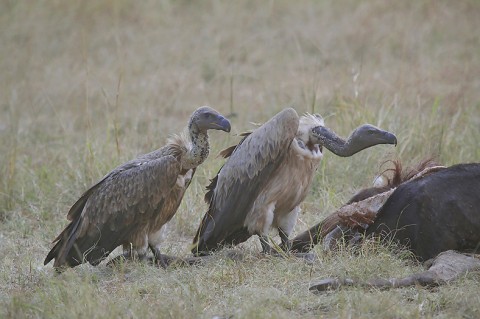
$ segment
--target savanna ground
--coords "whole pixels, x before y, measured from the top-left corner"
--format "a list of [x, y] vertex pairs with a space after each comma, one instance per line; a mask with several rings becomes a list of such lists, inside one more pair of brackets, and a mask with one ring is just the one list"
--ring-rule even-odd
[[348, 199], [358, 189], [369, 185], [385, 160], [399, 158], [408, 166], [431, 155], [445, 164], [480, 161], [480, 2], [474, 1], [168, 1], [2, 1], [0, 5], [0, 317], [91, 318], [210, 318], [216, 315], [237, 318], [419, 318], [480, 318], [480, 275], [470, 274], [453, 283], [432, 290], [416, 287], [386, 291], [351, 288], [316, 296], [308, 291], [309, 284], [322, 277], [347, 275], [358, 279], [401, 276], [423, 267], [390, 247], [371, 242], [358, 251], [347, 249], [330, 256], [317, 247], [318, 260], [311, 266], [302, 260], [260, 257], [256, 238], [241, 246], [247, 258], [239, 264], [220, 257], [208, 265], [164, 270], [135, 262], [118, 269], [83, 265], [56, 277], [51, 265], [42, 265], [54, 237], [65, 227], [67, 210], [84, 191], [116, 165], [162, 145], [170, 133], [180, 132], [194, 108], [207, 103], [225, 114], [236, 113], [232, 118], [233, 134], [211, 133], [211, 157], [200, 167], [175, 218], [171, 221], [163, 252], [187, 256], [193, 235], [206, 207], [203, 198], [205, 186], [223, 162], [214, 154], [239, 139], [235, 134], [254, 127], [249, 122], [263, 122], [288, 105], [300, 112], [318, 112], [326, 118], [326, 124], [345, 137], [355, 127], [367, 121], [397, 134], [399, 146], [378, 146], [346, 159], [326, 153], [296, 228], [296, 234], [320, 220]]

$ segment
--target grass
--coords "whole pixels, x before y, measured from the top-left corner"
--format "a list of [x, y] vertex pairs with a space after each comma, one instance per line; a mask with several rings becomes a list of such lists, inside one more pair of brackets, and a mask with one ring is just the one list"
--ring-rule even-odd
[[252, 239], [240, 248], [247, 254], [245, 262], [235, 263], [221, 257], [206, 266], [164, 270], [140, 264], [129, 264], [120, 269], [83, 265], [58, 276], [42, 261], [51, 247], [50, 241], [66, 226], [66, 212], [82, 192], [118, 164], [163, 145], [168, 134], [181, 131], [191, 111], [207, 103], [225, 114], [235, 112], [232, 134], [211, 133], [212, 156], [199, 168], [178, 212], [170, 224], [164, 250], [170, 254], [187, 255], [193, 234], [206, 208], [203, 202], [204, 188], [223, 162], [213, 154], [239, 139], [234, 134], [253, 127], [248, 123], [265, 121], [286, 106], [294, 106], [298, 112], [318, 112], [326, 118], [326, 123], [344, 137], [358, 125], [368, 122], [394, 132], [400, 141], [398, 147], [379, 146], [346, 159], [335, 158], [330, 152], [326, 154], [296, 228], [297, 233], [321, 219], [360, 188], [370, 185], [384, 160], [398, 157], [408, 166], [430, 155], [447, 165], [480, 160], [480, 54], [480, 8], [477, 1], [306, 1], [158, 1], [7, 1], [0, 3], [0, 225], [0, 317], [170, 318], [211, 318], [215, 315], [237, 318], [419, 318], [476, 318], [480, 316], [479, 275], [471, 274], [456, 282], [431, 290], [416, 287], [384, 291], [350, 288], [315, 296], [307, 290], [311, 281], [335, 275], [361, 278], [400, 276], [423, 268], [394, 249], [371, 243], [358, 252], [346, 249], [335, 255], [326, 255], [317, 247], [318, 260], [313, 266], [294, 259], [263, 258], [258, 255], [259, 243]]

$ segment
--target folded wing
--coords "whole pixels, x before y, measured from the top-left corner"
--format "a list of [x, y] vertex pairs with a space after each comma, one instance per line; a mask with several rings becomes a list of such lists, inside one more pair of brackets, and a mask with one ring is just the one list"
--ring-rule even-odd
[[295, 110], [288, 108], [279, 113], [263, 125], [244, 138], [235, 148], [227, 161], [210, 184], [206, 199], [209, 204], [209, 208], [200, 225], [194, 240], [195, 248], [191, 251], [195, 254], [204, 254], [216, 249], [220, 246], [242, 242], [251, 237], [244, 225], [245, 219], [260, 191], [268, 184], [276, 170], [283, 160], [297, 132], [299, 124], [299, 119]]

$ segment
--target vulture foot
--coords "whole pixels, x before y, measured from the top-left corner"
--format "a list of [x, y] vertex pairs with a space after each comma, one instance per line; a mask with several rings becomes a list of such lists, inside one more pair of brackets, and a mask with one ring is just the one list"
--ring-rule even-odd
[[168, 259], [167, 261], [166, 255], [163, 255], [161, 254], [159, 249], [151, 245], [149, 245], [149, 247], [153, 254], [154, 255], [153, 260], [152, 259], [154, 265], [156, 265], [160, 266], [165, 269], [169, 266]]
[[144, 262], [149, 260], [149, 258], [145, 255], [138, 255], [132, 254], [128, 251], [110, 260], [107, 264], [108, 267], [117, 266], [125, 263], [128, 261], [137, 261]]
[[270, 246], [269, 239], [267, 236], [259, 236], [260, 241], [262, 246], [262, 254], [285, 258], [292, 257], [292, 256], [298, 258], [303, 259], [309, 263], [313, 263], [316, 257], [314, 253], [297, 252], [293, 252], [290, 250], [291, 246], [291, 241], [288, 240], [288, 237], [283, 230], [279, 228], [279, 232], [281, 239], [281, 243], [282, 244], [278, 245], [274, 243], [274, 247]]
[[289, 249], [291, 246], [288, 240], [288, 238], [280, 228], [279, 231], [281, 239], [281, 245], [277, 245], [276, 243], [273, 243], [274, 247], [271, 246], [269, 242], [269, 238], [270, 237], [266, 236], [259, 235], [260, 242], [262, 247], [262, 254], [266, 255], [279, 256], [281, 257], [286, 256], [289, 254], [290, 249]]
[[262, 253], [266, 255], [271, 255], [273, 251], [273, 250], [269, 243], [269, 239], [267, 236], [259, 235], [260, 242], [262, 247]]
[[278, 228], [279, 235], [281, 239], [281, 245], [280, 247], [285, 251], [290, 251], [291, 247], [292, 246], [287, 234], [286, 233], [282, 228]]

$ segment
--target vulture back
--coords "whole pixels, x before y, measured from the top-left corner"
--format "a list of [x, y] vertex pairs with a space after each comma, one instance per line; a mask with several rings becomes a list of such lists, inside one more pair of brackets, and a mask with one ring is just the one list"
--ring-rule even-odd
[[210, 194], [207, 193], [206, 199], [209, 200], [209, 208], [198, 229], [194, 241], [195, 246], [192, 251], [195, 254], [204, 254], [216, 249], [222, 245], [237, 244], [248, 239], [250, 235], [244, 225], [245, 218], [250, 210], [257, 196], [268, 181], [268, 177], [275, 172], [288, 150], [297, 132], [299, 124], [299, 119], [295, 110], [288, 108], [279, 113], [267, 122], [246, 137], [238, 144], [229, 158], [208, 187]]

